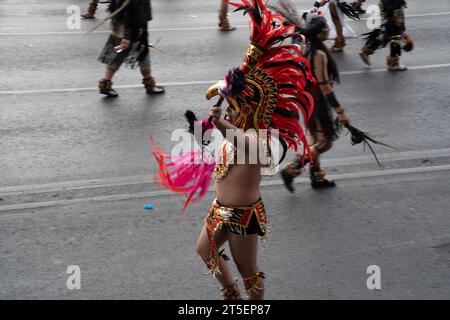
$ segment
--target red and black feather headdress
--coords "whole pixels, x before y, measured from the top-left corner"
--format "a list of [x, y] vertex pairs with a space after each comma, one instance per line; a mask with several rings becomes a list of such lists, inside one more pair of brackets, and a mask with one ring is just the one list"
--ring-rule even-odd
[[[250, 17], [250, 26], [251, 30], [250, 41], [244, 61], [239, 70], [235, 70], [232, 75], [241, 72], [245, 77], [245, 85], [240, 81], [241, 90], [232, 90], [234, 84], [229, 72], [224, 80], [209, 88], [206, 95], [207, 100], [216, 95], [220, 95], [225, 98], [238, 114], [235, 125], [242, 129], [246, 129], [247, 121], [253, 121], [253, 127], [258, 132], [262, 129], [277, 129], [283, 145], [286, 149], [291, 148], [297, 151], [299, 145], [303, 143], [307, 152], [309, 148], [305, 134], [299, 119], [303, 119], [305, 127], [314, 107], [313, 99], [307, 89], [315, 81], [311, 72], [309, 61], [303, 57], [300, 48], [296, 45], [282, 43], [286, 39], [300, 35], [295, 32], [295, 25], [285, 25], [283, 15], [271, 11], [265, 6], [262, 0], [241, 0], [241, 3], [228, 2], [238, 11], [242, 11]], [[238, 80], [243, 77], [235, 76]]]

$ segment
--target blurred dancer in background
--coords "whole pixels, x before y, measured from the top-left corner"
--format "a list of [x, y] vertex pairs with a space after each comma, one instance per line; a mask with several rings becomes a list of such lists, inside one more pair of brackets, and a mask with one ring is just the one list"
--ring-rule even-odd
[[112, 78], [124, 61], [132, 69], [138, 64], [143, 77], [143, 83], [146, 90], [147, 94], [159, 94], [164, 92], [164, 88], [156, 85], [155, 80], [151, 74], [150, 61], [150, 55], [148, 37], [147, 24], [152, 18], [151, 4], [150, 0], [112, 0], [108, 10], [112, 15], [112, 32], [99, 58], [101, 62], [107, 65], [105, 75], [103, 79], [99, 81], [99, 92], [110, 97], [117, 97], [118, 93], [112, 88]]
[[406, 66], [399, 63], [402, 49], [409, 53], [413, 48], [413, 41], [406, 32], [404, 13], [404, 8], [406, 8], [406, 2], [403, 0], [381, 0], [380, 5], [382, 22], [380, 28], [374, 30], [364, 35], [367, 35], [366, 42], [360, 52], [361, 59], [368, 65], [370, 65], [369, 56], [373, 54], [379, 47], [386, 47], [390, 42], [390, 54], [386, 59], [387, 69], [391, 71], [401, 71], [408, 70]]

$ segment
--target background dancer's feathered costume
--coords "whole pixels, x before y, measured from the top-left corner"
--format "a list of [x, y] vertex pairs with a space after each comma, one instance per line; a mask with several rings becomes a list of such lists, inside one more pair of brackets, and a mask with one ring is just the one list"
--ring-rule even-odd
[[[315, 84], [308, 60], [303, 57], [298, 46], [282, 42], [287, 39], [298, 35], [293, 32], [296, 27], [285, 25], [282, 16], [267, 9], [262, 0], [242, 0], [242, 3], [229, 3], [245, 14], [249, 14], [251, 31], [250, 42], [243, 64], [227, 73], [224, 79], [208, 89], [206, 94], [207, 100], [219, 95], [219, 104], [225, 99], [236, 116], [233, 125], [242, 130], [254, 128], [257, 136], [261, 137], [262, 129], [279, 130], [279, 139], [284, 150], [281, 161], [289, 148], [296, 150], [303, 144], [303, 154], [310, 152], [300, 118], [306, 124], [312, 112], [314, 103], [312, 95], [305, 89]], [[236, 149], [232, 143], [226, 140], [220, 148], [218, 160], [212, 159], [210, 155], [201, 150], [194, 151], [178, 157], [173, 157], [156, 148], [153, 154], [157, 160], [159, 167], [158, 178], [167, 189], [187, 196], [184, 208], [190, 203], [200, 200], [204, 196], [214, 168], [216, 183], [227, 179], [228, 172], [232, 170]], [[220, 273], [220, 256], [213, 237], [217, 229], [224, 228], [229, 232], [244, 235], [256, 233], [260, 236], [264, 236], [266, 232], [267, 222], [262, 199], [247, 207], [224, 207], [215, 200], [205, 220], [209, 241], [209, 257], [207, 263], [209, 270], [214, 274]], [[259, 282], [264, 273], [258, 272], [254, 276], [244, 279], [247, 291], [257, 290]], [[211, 126], [209, 119], [205, 119], [200, 122], [202, 134]], [[208, 161], [195, 164], [189, 161], [195, 157], [208, 159]], [[224, 289], [229, 297], [237, 297], [232, 287]], [[190, 114], [188, 118], [192, 128], [195, 118]]]
[[[402, 71], [407, 70], [406, 66], [400, 64], [399, 61], [401, 54], [401, 50], [410, 51], [413, 49], [413, 42], [406, 32], [404, 20], [404, 8], [406, 8], [406, 2], [403, 0], [380, 0], [380, 6], [382, 23], [380, 28], [366, 34], [367, 35], [366, 42], [359, 54], [366, 65], [370, 65], [369, 56], [373, 54], [379, 47], [384, 47], [390, 43], [390, 54], [387, 58], [386, 62], [388, 70], [395, 71]], [[404, 41], [404, 45], [402, 47], [402, 41]]]

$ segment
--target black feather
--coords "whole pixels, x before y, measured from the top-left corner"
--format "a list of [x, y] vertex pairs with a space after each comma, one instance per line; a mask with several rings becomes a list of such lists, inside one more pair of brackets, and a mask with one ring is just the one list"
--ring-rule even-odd
[[288, 147], [286, 141], [284, 139], [280, 138], [279, 140], [281, 145], [283, 149], [283, 152], [279, 161], [278, 164], [281, 164], [285, 158], [287, 153]]
[[247, 80], [245, 76], [245, 73], [239, 68], [235, 68], [231, 70], [230, 70], [228, 74], [229, 79], [231, 83], [232, 87], [231, 92], [232, 90], [232, 95], [235, 96], [241, 93], [247, 86]]
[[286, 19], [285, 23], [297, 26], [298, 27], [303, 27], [303, 23], [301, 18], [295, 6], [291, 1], [287, 0], [279, 0], [274, 3], [268, 6], [272, 11], [279, 13]]
[[388, 42], [386, 38], [382, 36], [382, 34], [381, 29], [375, 29], [372, 31], [361, 35], [366, 36], [364, 39], [366, 40], [366, 44], [374, 49], [376, 49], [381, 46], [385, 47], [386, 46]]
[[348, 17], [353, 20], [360, 20], [360, 18], [358, 14], [351, 5], [347, 4], [347, 2], [345, 2], [337, 1], [337, 5], [342, 12]]
[[195, 114], [192, 111], [188, 110], [185, 112], [185, 116], [189, 124], [189, 128], [188, 130], [193, 136], [194, 134], [194, 124], [197, 120], [197, 118]]
[[278, 108], [275, 108], [275, 113], [284, 117], [289, 118], [299, 119], [299, 113], [291, 110], [280, 108], [276, 107]]
[[267, 45], [274, 45], [278, 43], [282, 44], [281, 43], [288, 37], [284, 36], [276, 36], [278, 37], [273, 37], [267, 41]]
[[253, 0], [254, 6], [255, 7], [254, 16], [255, 22], [259, 25], [261, 25], [262, 21], [261, 14], [261, 8], [259, 6], [258, 2], [255, 0]]
[[252, 8], [248, 6], [243, 6], [239, 7], [233, 10], [233, 12], [237, 12], [243, 10], [244, 10], [244, 15], [250, 10], [252, 10]]
[[298, 89], [296, 88], [298, 87], [293, 84], [289, 83], [285, 83], [277, 86], [279, 87], [277, 88], [289, 88]]

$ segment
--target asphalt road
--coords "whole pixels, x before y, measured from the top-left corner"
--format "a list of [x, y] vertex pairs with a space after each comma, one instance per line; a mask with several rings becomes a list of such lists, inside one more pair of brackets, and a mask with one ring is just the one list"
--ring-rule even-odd
[[[66, 8], [73, 4], [86, 8], [87, 1], [0, 1], [0, 116], [0, 299], [214, 299], [219, 297], [217, 285], [195, 253], [195, 242], [201, 228], [202, 219], [214, 195], [210, 191], [203, 201], [188, 210], [182, 224], [178, 224], [182, 199], [159, 189], [152, 181], [155, 164], [150, 154], [149, 137], [154, 135], [158, 144], [170, 148], [172, 130], [185, 127], [183, 112], [188, 108], [202, 115], [208, 106], [204, 98], [204, 91], [228, 70], [242, 62], [248, 39], [247, 19], [231, 12], [230, 21], [239, 28], [230, 34], [216, 30], [218, 4], [211, 1], [181, 1], [153, 0], [154, 20], [150, 24], [151, 40], [161, 39], [152, 54], [152, 69], [157, 81], [167, 87], [164, 96], [145, 96], [138, 70], [121, 69], [113, 81], [121, 97], [111, 101], [98, 95], [96, 85], [105, 69], [96, 59], [108, 35], [107, 24], [88, 36], [84, 33], [105, 15], [101, 5], [96, 21], [82, 21], [81, 30], [68, 30]], [[310, 189], [306, 175], [297, 181], [295, 195], [288, 194], [276, 176], [263, 178], [263, 193], [272, 227], [269, 238], [260, 246], [259, 265], [267, 275], [267, 299], [450, 299], [450, 218], [449, 214], [450, 168], [450, 141], [448, 80], [450, 76], [448, 33], [450, 26], [450, 0], [427, 1], [410, 0], [406, 11], [408, 32], [415, 41], [415, 51], [402, 55], [402, 61], [411, 68], [405, 73], [386, 73], [384, 65], [388, 49], [378, 51], [372, 58], [372, 67], [368, 68], [360, 60], [357, 53], [363, 39], [350, 39], [344, 53], [336, 56], [343, 78], [336, 92], [354, 124], [375, 134], [399, 149], [376, 148], [384, 167], [380, 169], [366, 150], [348, 143], [348, 136], [341, 137], [324, 157], [323, 166], [339, 185], [334, 190], [318, 191]], [[68, 265], [78, 265], [81, 270], [81, 290], [67, 290]], [[381, 290], [369, 290], [366, 285], [370, 264], [381, 268]], [[358, 33], [367, 32], [366, 21], [349, 22]], [[299, 9], [307, 9], [311, 1], [295, 1]], [[143, 206], [150, 202], [156, 207], [145, 211]]]

